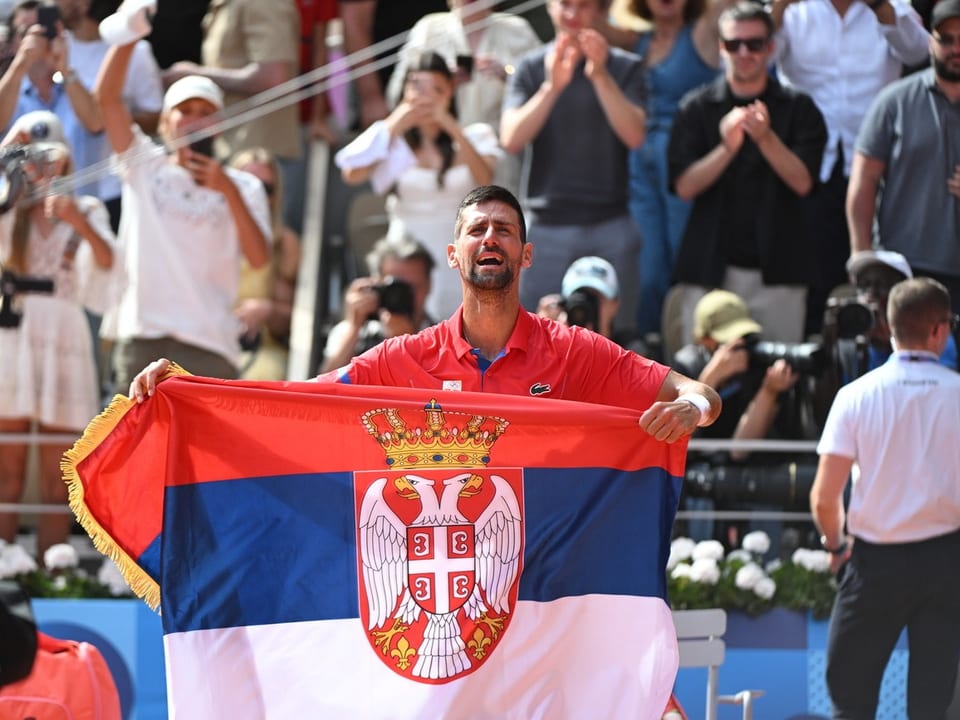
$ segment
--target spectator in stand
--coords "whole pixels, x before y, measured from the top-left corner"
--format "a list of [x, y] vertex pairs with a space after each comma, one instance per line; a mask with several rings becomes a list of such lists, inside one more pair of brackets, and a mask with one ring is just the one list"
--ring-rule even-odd
[[255, 268], [269, 263], [271, 230], [266, 194], [260, 181], [248, 173], [222, 167], [219, 162], [184, 145], [182, 138], [211, 122], [210, 117], [224, 108], [221, 89], [208, 78], [190, 75], [174, 83], [165, 93], [159, 128], [165, 147], [147, 138], [133, 121], [122, 99], [122, 90], [133, 49], [132, 42], [110, 48], [99, 76], [95, 90], [124, 187], [124, 217], [119, 237], [126, 254], [128, 282], [117, 308], [112, 331], [117, 339], [114, 355], [117, 386], [124, 387], [145, 358], [168, 352], [206, 376], [236, 378], [239, 358], [238, 326], [233, 313], [237, 300], [240, 261], [242, 256]]
[[611, 42], [642, 57], [647, 91], [645, 107], [647, 114], [646, 138], [642, 146], [630, 152], [630, 212], [644, 235], [639, 258], [640, 288], [637, 328], [640, 334], [660, 333], [663, 302], [669, 287], [690, 209], [690, 203], [669, 192], [667, 150], [672, 123], [682, 97], [694, 89], [711, 81], [719, 74], [718, 21], [720, 13], [732, 0], [630, 0], [629, 12], [649, 23], [649, 29], [639, 32], [616, 28], [604, 20], [599, 28]]
[[[299, 17], [295, 0], [232, 0], [228, 2], [212, 2], [204, 19], [203, 65], [181, 60], [163, 72], [164, 82], [168, 85], [185, 76], [194, 75], [209, 78], [224, 91], [224, 108], [228, 113], [231, 107], [295, 77], [299, 66]], [[243, 149], [262, 147], [269, 150], [277, 159], [284, 177], [302, 155], [297, 105], [287, 105], [223, 131], [216, 142], [217, 158], [226, 159]], [[288, 205], [300, 201], [304, 189], [286, 181]], [[285, 206], [284, 217], [291, 217], [292, 211]]]
[[824, 116], [828, 131], [828, 138], [818, 175], [820, 182], [805, 202], [809, 233], [803, 244], [813, 256], [817, 269], [809, 294], [806, 329], [808, 334], [819, 330], [825, 304], [830, 291], [847, 279], [844, 266], [848, 253], [849, 241], [844, 205], [858, 130], [870, 104], [881, 89], [900, 77], [906, 65], [913, 65], [925, 60], [929, 38], [909, 0], [772, 0], [771, 13], [777, 28], [775, 57], [779, 79], [785, 85], [810, 95]]
[[[357, 184], [370, 180], [375, 191], [390, 194], [387, 207], [390, 218], [389, 237], [396, 238], [408, 233], [432, 253], [436, 265], [446, 265], [446, 250], [460, 199], [472, 188], [489, 182], [501, 153], [494, 129], [480, 122], [462, 128], [455, 115], [454, 77], [444, 57], [427, 51], [408, 66], [403, 98], [386, 120], [378, 121], [335, 156], [346, 183]], [[461, 298], [459, 278], [453, 273], [443, 273], [436, 278], [427, 301], [427, 311], [434, 318], [447, 318], [457, 309]]]
[[432, 254], [422, 245], [410, 237], [403, 237], [396, 240], [384, 238], [377, 242], [366, 258], [369, 276], [355, 279], [347, 290], [344, 300], [344, 318], [331, 329], [327, 339], [320, 374], [343, 367], [353, 358], [389, 338], [417, 332], [435, 323], [426, 312], [426, 299], [430, 291], [435, 264]]
[[276, 159], [264, 148], [254, 148], [239, 152], [231, 161], [230, 167], [250, 174], [260, 180], [268, 197], [272, 225], [273, 249], [271, 261], [265, 266], [254, 268], [244, 259], [241, 264], [239, 299], [235, 314], [240, 321], [241, 345], [245, 352], [241, 365], [242, 369], [241, 378], [255, 380], [282, 380], [287, 378], [287, 364], [293, 303], [300, 258], [300, 243], [298, 235], [283, 223], [281, 212], [283, 193], [282, 179]]
[[[450, 11], [426, 15], [414, 26], [401, 50], [387, 89], [387, 99], [393, 106], [402, 94], [403, 82], [409, 63], [423, 51], [433, 51], [444, 57], [451, 68], [456, 71], [457, 85], [456, 100], [459, 120], [466, 125], [479, 122], [499, 128], [502, 102], [508, 76], [513, 73], [519, 58], [543, 44], [525, 18], [507, 13], [493, 12], [488, 4], [479, 9], [477, 0], [449, 0]], [[515, 192], [520, 181], [520, 156], [507, 153], [497, 165], [494, 182]]]
[[11, 30], [18, 47], [10, 66], [0, 80], [0, 127], [9, 128], [16, 119], [30, 111], [47, 110], [58, 116], [67, 137], [74, 138], [84, 131], [95, 134], [102, 132], [103, 126], [98, 107], [91, 94], [78, 77], [71, 63], [70, 48], [61, 23], [55, 37], [48, 39], [42, 26], [37, 24], [39, 3], [34, 0], [23, 0], [15, 8], [11, 16]]
[[[29, 145], [33, 152], [27, 168], [30, 193], [14, 208], [0, 215], [0, 265], [2, 271], [54, 280], [53, 293], [25, 293], [19, 299], [21, 318], [14, 327], [0, 327], [0, 433], [27, 433], [34, 424], [41, 433], [80, 433], [101, 408], [99, 386], [91, 341], [83, 306], [110, 285], [115, 265], [115, 240], [106, 210], [98, 198], [54, 191], [50, 182], [71, 172], [70, 155], [61, 123], [48, 110], [23, 114], [3, 141], [2, 145]], [[27, 447], [25, 443], [0, 444], [0, 503], [19, 502], [26, 482]], [[39, 495], [44, 503], [66, 504], [67, 493], [59, 463], [68, 446], [44, 442], [39, 449]], [[41, 558], [49, 546], [66, 541], [74, 520], [69, 514], [40, 514], [37, 526], [37, 556]], [[17, 515], [0, 514], [0, 540], [12, 542], [18, 530]]]
[[903, 79], [887, 87], [872, 104], [861, 127], [852, 166], [847, 206], [851, 251], [856, 252], [878, 246], [904, 254], [915, 274], [933, 277], [949, 288], [955, 312], [960, 312], [960, 146], [960, 0], [940, 0], [932, 11], [933, 32], [928, 44], [933, 67]]
[[[447, 9], [445, 0], [405, 0], [401, 2], [386, 0], [338, 0], [343, 24], [344, 48], [348, 56], [395, 37], [411, 29], [420, 18], [429, 13], [441, 12]], [[389, 81], [393, 63], [388, 63], [378, 70], [369, 70], [355, 79], [353, 85], [357, 108], [354, 124], [356, 130], [363, 130], [376, 121], [384, 119], [389, 115], [390, 109], [385, 97], [385, 89]], [[396, 48], [391, 48], [352, 65], [361, 68], [396, 53]]]
[[801, 199], [812, 190], [827, 134], [821, 114], [807, 94], [783, 87], [767, 71], [774, 50], [770, 15], [760, 3], [743, 2], [724, 11], [719, 22], [725, 75], [685, 97], [675, 118], [668, 151], [671, 185], [679, 197], [694, 200], [691, 215], [683, 238], [675, 275], [676, 281], [694, 287], [686, 288], [686, 307], [681, 311], [685, 320], [691, 313], [689, 309], [709, 288], [725, 288], [742, 298], [771, 341], [798, 342], [803, 338], [807, 287], [817, 272], [806, 246]]
[[638, 255], [641, 243], [640, 232], [627, 207], [629, 150], [640, 146], [644, 139], [646, 115], [642, 107], [643, 71], [640, 58], [618, 48], [611, 48], [594, 26], [606, 8], [606, 0], [548, 0], [547, 6], [556, 35], [555, 41], [523, 57], [508, 83], [500, 129], [501, 142], [508, 152], [525, 152], [523, 193], [531, 243], [537, 248], [537, 262], [521, 275], [521, 299], [526, 309], [535, 309], [541, 297], [558, 291], [563, 273], [578, 256], [601, 256], [619, 270], [621, 293], [617, 322], [623, 328], [634, 326], [638, 291]]
[[[88, 90], [92, 89], [109, 46], [100, 36], [99, 23], [118, 8], [120, 0], [59, 0], [61, 18], [67, 31], [66, 36], [71, 62], [78, 81]], [[124, 87], [123, 98], [136, 122], [146, 134], [151, 135], [156, 132], [162, 101], [163, 90], [158, 67], [148, 43], [142, 40], [136, 44]], [[67, 132], [76, 171], [109, 158], [110, 149], [104, 132], [91, 133], [78, 125]], [[74, 190], [78, 193], [94, 195], [103, 201], [109, 212], [114, 233], [119, 227], [121, 204], [121, 188], [119, 179], [113, 174], [105, 171], [100, 177]]]

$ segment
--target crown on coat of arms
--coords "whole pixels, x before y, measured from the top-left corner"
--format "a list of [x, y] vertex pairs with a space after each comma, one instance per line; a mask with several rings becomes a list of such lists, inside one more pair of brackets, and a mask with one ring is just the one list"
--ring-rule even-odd
[[445, 468], [484, 467], [489, 461], [492, 447], [510, 423], [503, 418], [444, 411], [433, 398], [424, 408], [425, 422], [423, 427], [408, 427], [398, 408], [381, 408], [365, 412], [361, 420], [368, 433], [375, 438], [385, 452], [387, 465], [394, 469], [415, 467], [420, 469]]

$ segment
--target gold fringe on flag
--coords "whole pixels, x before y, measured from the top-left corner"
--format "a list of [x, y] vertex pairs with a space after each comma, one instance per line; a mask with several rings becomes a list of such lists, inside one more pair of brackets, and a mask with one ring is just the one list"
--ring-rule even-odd
[[[143, 570], [110, 535], [102, 526], [86, 504], [84, 494], [84, 487], [77, 468], [80, 463], [89, 456], [114, 429], [128, 411], [137, 404], [133, 399], [117, 394], [106, 408], [88, 424], [80, 438], [63, 455], [60, 465], [68, 490], [69, 505], [81, 526], [89, 535], [95, 548], [116, 563], [121, 573], [133, 592], [145, 601], [150, 608], [157, 611], [160, 604], [160, 589], [158, 583]], [[172, 362], [163, 375], [158, 378], [158, 383], [172, 377], [192, 374]]]

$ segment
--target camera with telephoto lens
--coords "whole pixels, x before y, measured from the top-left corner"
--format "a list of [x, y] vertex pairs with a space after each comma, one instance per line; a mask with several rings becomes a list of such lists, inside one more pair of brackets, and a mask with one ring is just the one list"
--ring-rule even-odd
[[815, 342], [795, 343], [761, 341], [758, 335], [749, 335], [744, 338], [745, 346], [749, 353], [749, 360], [750, 368], [756, 370], [763, 370], [772, 365], [778, 360], [782, 359], [786, 361], [794, 371], [802, 375], [813, 376], [818, 376], [826, 369], [830, 360], [829, 350], [820, 343]]
[[373, 286], [372, 290], [378, 294], [378, 309], [383, 309], [393, 313], [412, 317], [414, 313], [414, 293], [413, 288], [409, 283], [391, 276], [384, 279], [382, 283]]
[[578, 326], [590, 329], [597, 330], [599, 323], [599, 299], [595, 293], [583, 288], [577, 288], [562, 302], [567, 315], [567, 325], [572, 326]]
[[862, 303], [856, 298], [831, 298], [828, 302], [824, 317], [824, 327], [832, 330], [837, 339], [853, 339], [859, 336], [866, 336], [878, 323], [878, 309], [870, 305]]

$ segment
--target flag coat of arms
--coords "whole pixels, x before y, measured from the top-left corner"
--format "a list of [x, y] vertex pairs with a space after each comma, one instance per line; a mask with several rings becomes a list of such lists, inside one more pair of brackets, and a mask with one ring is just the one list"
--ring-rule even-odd
[[159, 384], [156, 395], [140, 405], [120, 397], [89, 428], [63, 461], [73, 509], [99, 548], [117, 561], [134, 590], [162, 613], [171, 718], [562, 718], [611, 717], [660, 718], [678, 668], [675, 633], [666, 599], [664, 571], [685, 457], [685, 443], [660, 444], [639, 430], [636, 411], [561, 401], [487, 394], [302, 383], [256, 383], [178, 376]]

